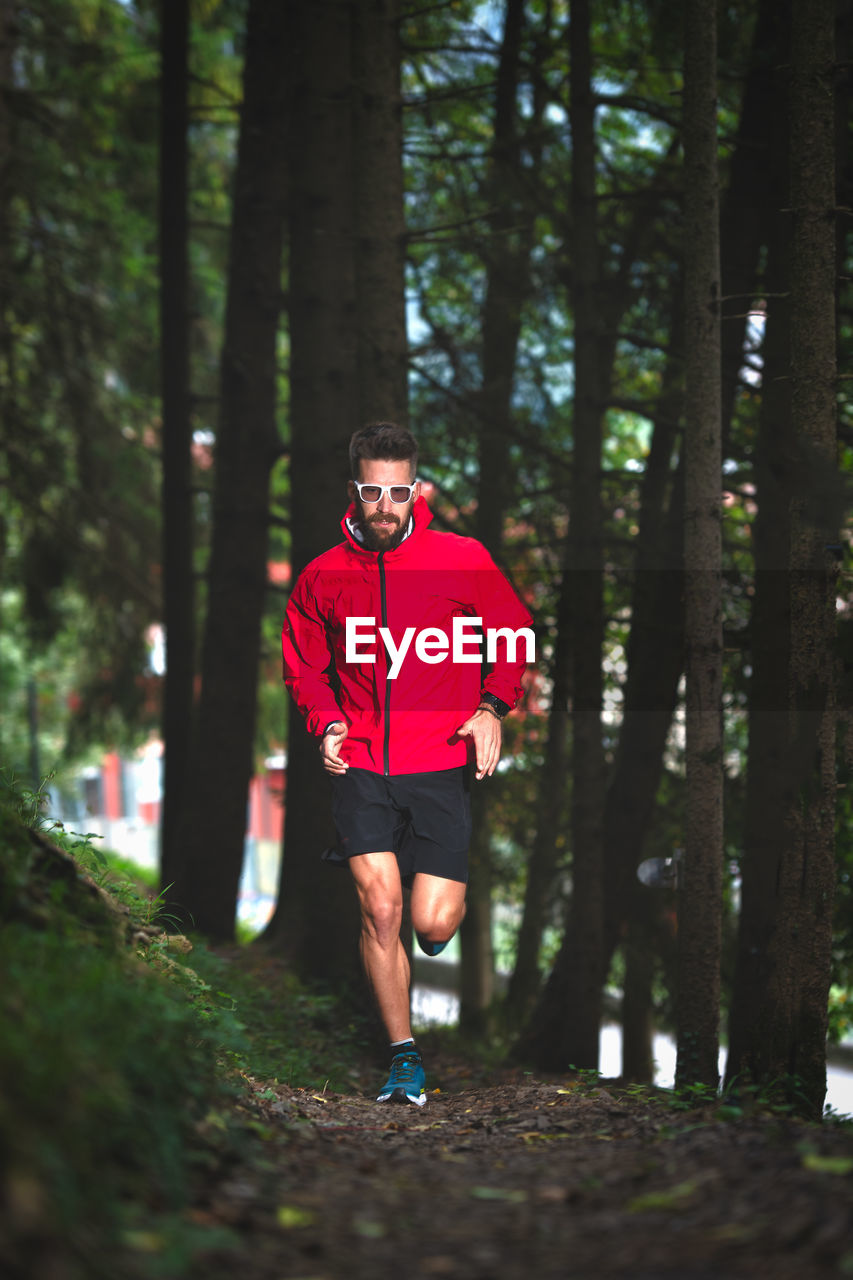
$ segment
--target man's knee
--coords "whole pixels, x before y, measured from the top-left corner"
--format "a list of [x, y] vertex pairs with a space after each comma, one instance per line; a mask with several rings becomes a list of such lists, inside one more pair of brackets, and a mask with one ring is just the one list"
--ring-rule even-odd
[[364, 930], [382, 942], [398, 936], [402, 921], [402, 901], [394, 894], [381, 887], [376, 887], [361, 897], [362, 913], [362, 925]]
[[[437, 954], [453, 936], [458, 928], [464, 915], [464, 901], [461, 905], [454, 904], [434, 903], [428, 912], [419, 912], [413, 922], [419, 945], [428, 954]], [[437, 949], [429, 950], [430, 946]]]

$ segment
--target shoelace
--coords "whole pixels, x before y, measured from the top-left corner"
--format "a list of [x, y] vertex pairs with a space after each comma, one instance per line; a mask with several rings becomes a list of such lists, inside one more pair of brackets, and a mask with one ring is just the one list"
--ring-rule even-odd
[[394, 1081], [403, 1084], [414, 1083], [416, 1069], [421, 1066], [422, 1060], [420, 1056], [416, 1054], [407, 1053], [395, 1056], [392, 1060], [391, 1076]]

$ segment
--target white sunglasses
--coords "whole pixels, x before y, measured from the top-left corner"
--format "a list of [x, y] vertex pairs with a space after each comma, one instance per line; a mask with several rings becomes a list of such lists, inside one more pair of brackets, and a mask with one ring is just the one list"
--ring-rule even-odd
[[386, 492], [394, 505], [402, 505], [410, 500], [414, 492], [417, 482], [409, 485], [402, 484], [388, 485], [353, 482], [354, 486], [358, 492], [360, 500], [370, 504], [379, 503]]

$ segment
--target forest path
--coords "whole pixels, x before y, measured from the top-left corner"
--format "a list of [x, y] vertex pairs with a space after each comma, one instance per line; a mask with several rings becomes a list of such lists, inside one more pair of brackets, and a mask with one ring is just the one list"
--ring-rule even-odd
[[408, 1278], [450, 1277], [462, 1280], [538, 1280], [624, 1276], [634, 1280], [774, 1278], [853, 1275], [853, 1134], [848, 1127], [808, 1125], [763, 1114], [725, 1122], [709, 1110], [680, 1113], [653, 1099], [629, 1096], [614, 1083], [600, 1086], [503, 1072], [497, 1084], [430, 1092], [425, 1107], [378, 1106], [371, 1097], [318, 1093], [252, 1081], [243, 1121], [263, 1138], [263, 1158], [227, 1168], [191, 1211], [198, 1227], [228, 1226], [242, 1243], [198, 1256], [191, 1275], [213, 1280], [238, 1275], [243, 1280], [375, 1280], [403, 1274]]

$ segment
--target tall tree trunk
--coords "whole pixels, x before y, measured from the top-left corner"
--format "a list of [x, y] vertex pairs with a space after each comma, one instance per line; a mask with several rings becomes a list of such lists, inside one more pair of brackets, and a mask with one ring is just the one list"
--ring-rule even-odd
[[[795, 0], [792, 10], [792, 45], [790, 177], [793, 218], [791, 269], [791, 414], [794, 449], [790, 504], [788, 698], [781, 774], [784, 786], [780, 843], [772, 886], [763, 860], [748, 861], [744, 870], [744, 904], [739, 961], [745, 968], [749, 942], [763, 950], [746, 974], [757, 987], [752, 997], [761, 1014], [752, 1028], [736, 1008], [730, 1076], [740, 1075], [784, 1093], [807, 1117], [820, 1118], [825, 1097], [827, 1008], [831, 964], [835, 795], [835, 677], [834, 662], [837, 524], [842, 502], [836, 463], [836, 428], [833, 60], [834, 18], [831, 6]], [[748, 937], [757, 920], [747, 915], [747, 874], [755, 878], [750, 894], [760, 892], [762, 871], [764, 892], [772, 892], [773, 909], [762, 913], [763, 935]]]
[[[496, 87], [493, 153], [487, 182], [492, 209], [487, 255], [487, 284], [482, 316], [482, 381], [478, 402], [479, 426], [479, 469], [476, 534], [498, 561], [501, 557], [505, 518], [513, 485], [510, 452], [513, 387], [523, 304], [529, 290], [529, 259], [533, 214], [524, 202], [518, 98], [524, 18], [524, 0], [507, 0]], [[494, 996], [494, 962], [492, 942], [492, 884], [490, 807], [487, 789], [501, 786], [499, 777], [476, 783], [472, 804], [474, 832], [470, 854], [466, 915], [461, 928], [462, 966], [460, 1023], [468, 1032], [483, 1032], [486, 1015]]]
[[195, 599], [193, 557], [193, 507], [191, 485], [191, 435], [189, 387], [188, 150], [188, 0], [174, 0], [161, 8], [161, 97], [159, 225], [160, 247], [160, 328], [162, 423], [162, 548], [163, 613], [166, 636], [166, 669], [163, 691], [162, 728], [164, 755], [160, 879], [164, 889], [177, 879], [181, 856], [177, 833], [186, 792], [186, 776], [191, 744], [195, 663]]
[[523, 1026], [540, 992], [539, 956], [548, 900], [554, 881], [559, 852], [567, 837], [567, 799], [566, 776], [568, 771], [570, 739], [569, 705], [571, 686], [571, 648], [569, 631], [573, 577], [564, 569], [558, 595], [553, 642], [553, 659], [550, 671], [551, 695], [544, 758], [537, 787], [536, 830], [528, 862], [523, 912], [516, 943], [516, 958], [507, 993], [506, 1004], [508, 1022], [513, 1027]]
[[603, 833], [605, 766], [602, 731], [603, 527], [601, 504], [601, 429], [609, 345], [600, 296], [600, 272], [595, 187], [594, 101], [591, 84], [590, 14], [588, 0], [578, 0], [572, 6], [570, 22], [573, 258], [572, 295], [574, 318], [574, 440], [567, 564], [569, 574], [572, 717], [572, 891], [561, 950], [530, 1022], [514, 1052], [543, 1069], [562, 1070], [570, 1065], [595, 1069], [598, 1063], [603, 967]]
[[[352, 17], [350, 5], [323, 3], [290, 6], [286, 76], [290, 84], [291, 130], [287, 155], [292, 189], [289, 209], [290, 459], [291, 564], [294, 578], [311, 559], [341, 540], [340, 520], [346, 507], [349, 437], [360, 424], [356, 359], [357, 348], [353, 194]], [[288, 705], [287, 795], [278, 904], [264, 938], [285, 952], [299, 976], [340, 983], [358, 973], [356, 904], [349, 875], [320, 863], [319, 854], [334, 842], [329, 786], [320, 764], [317, 741], [310, 737], [292, 703]]]
[[196, 927], [216, 940], [233, 937], [239, 879], [243, 861], [249, 783], [252, 773], [262, 618], [266, 594], [270, 471], [281, 450], [276, 423], [278, 323], [281, 303], [282, 227], [285, 189], [284, 146], [285, 104], [281, 66], [285, 48], [284, 12], [276, 0], [251, 0], [248, 9], [243, 103], [235, 182], [224, 342], [221, 366], [221, 408], [216, 444], [212, 542], [197, 727], [181, 826], [181, 866], [171, 898], [192, 915]]
[[832, 951], [832, 910], [835, 880], [834, 833], [836, 798], [835, 759], [835, 649], [838, 522], [845, 504], [838, 478], [836, 433], [834, 19], [833, 6], [812, 0], [795, 0], [792, 25], [791, 190], [793, 216], [791, 359], [793, 425], [801, 458], [791, 524], [791, 738], [797, 772], [788, 810], [792, 848], [796, 851], [795, 889], [799, 908], [799, 949], [792, 1028], [796, 1048], [794, 1069], [806, 1100], [802, 1110], [817, 1119], [822, 1113], [826, 1087], [826, 1034]]
[[460, 1027], [469, 1035], [485, 1035], [488, 1028], [488, 1012], [494, 999], [495, 985], [491, 898], [492, 887], [491, 830], [488, 798], [480, 781], [471, 796], [472, 832], [468, 861], [469, 878], [466, 893], [466, 914], [460, 929], [461, 955], [459, 992], [460, 998]]
[[[625, 981], [622, 1004], [624, 1077], [639, 1081], [649, 1079], [653, 1030], [650, 1013], [650, 977], [654, 969], [654, 952], [659, 941], [660, 903], [658, 892], [639, 883], [636, 872], [653, 818], [667, 738], [677, 700], [678, 685], [683, 666], [683, 546], [684, 478], [683, 459], [669, 484], [669, 462], [673, 439], [662, 427], [660, 454], [656, 459], [657, 427], [646, 477], [651, 492], [644, 494], [638, 550], [622, 722], [616, 759], [608, 787], [605, 818], [605, 955], [609, 961], [618, 939], [624, 938]], [[671, 487], [668, 506], [658, 506], [664, 495], [653, 496], [660, 483]]]
[[776, 143], [778, 95], [774, 87], [788, 53], [789, 0], [760, 0], [738, 127], [721, 212], [721, 264], [723, 289], [722, 326], [722, 429], [725, 449], [742, 376], [744, 342], [762, 246], [766, 241], [768, 218], [767, 177], [770, 166], [769, 153]]
[[685, 868], [679, 908], [679, 952], [677, 1085], [699, 1083], [716, 1088], [718, 1075], [723, 830], [722, 797], [721, 430], [719, 214], [717, 166], [716, 83], [716, 7], [713, 0], [688, 0], [685, 25], [684, 92], [685, 374], [686, 459], [685, 552], [686, 731], [687, 811]]
[[[339, 523], [345, 509], [349, 438], [357, 426], [380, 417], [407, 421], [402, 182], [402, 135], [396, 0], [356, 0], [352, 6], [323, 3], [291, 7], [290, 69], [294, 124], [290, 150], [294, 197], [290, 222], [291, 450], [291, 522], [293, 573], [341, 538]], [[328, 784], [313, 740], [291, 706], [288, 747], [288, 793], [279, 902], [266, 937], [289, 955], [297, 974], [342, 986], [356, 980], [359, 1004], [363, 995], [357, 949], [359, 922], [356, 897], [348, 874], [320, 864], [319, 853], [334, 841]]]
[[405, 264], [399, 29], [399, 0], [356, 0], [353, 13], [354, 154], [355, 270], [357, 322], [357, 383], [360, 421], [390, 420], [406, 426], [408, 419], [407, 351], [404, 278]]
[[[754, 585], [750, 625], [749, 736], [739, 926], [729, 1025], [729, 1047], [726, 1070], [726, 1083], [765, 1076], [764, 1056], [772, 1041], [767, 1022], [770, 953], [776, 915], [780, 860], [786, 844], [786, 799], [785, 746], [788, 735], [788, 684], [790, 664], [790, 610], [788, 574], [792, 485], [796, 464], [791, 415], [791, 382], [788, 376], [791, 345], [790, 263], [791, 251], [791, 217], [783, 211], [788, 204], [788, 70], [777, 72], [775, 103], [776, 126], [768, 171], [768, 254], [766, 274], [768, 297], [762, 349], [761, 397], [754, 465], [757, 511], [752, 530]], [[780, 66], [788, 66], [788, 40], [780, 50]]]
[[572, 138], [572, 206], [575, 257], [573, 275], [574, 365], [573, 466], [568, 560], [573, 584], [571, 633], [573, 652], [572, 701], [572, 889], [564, 948], [570, 981], [566, 988], [563, 1039], [565, 1059], [581, 1067], [597, 1068], [603, 979], [603, 836], [605, 765], [601, 715], [603, 696], [602, 650], [604, 626], [603, 585], [603, 521], [601, 499], [601, 436], [603, 408], [601, 285], [595, 182], [595, 145], [590, 34], [590, 6], [587, 0], [572, 4], [570, 28], [570, 114]]
[[654, 1075], [653, 1040], [654, 1029], [653, 1008], [653, 984], [655, 968], [655, 954], [654, 945], [657, 934], [658, 901], [638, 884], [635, 891], [633, 909], [623, 950], [625, 971], [622, 1006], [622, 1076], [624, 1080], [639, 1083], [652, 1083]]

